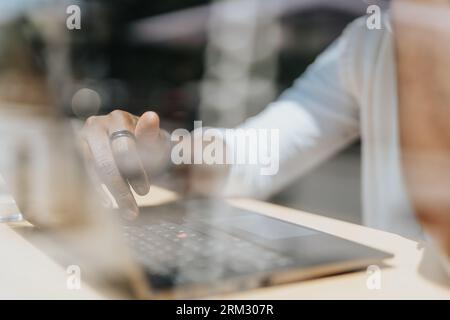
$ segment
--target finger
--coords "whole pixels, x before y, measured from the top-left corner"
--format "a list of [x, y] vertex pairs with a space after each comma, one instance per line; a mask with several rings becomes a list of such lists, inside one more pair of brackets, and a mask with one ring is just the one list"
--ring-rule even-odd
[[148, 177], [152, 174], [158, 174], [167, 164], [168, 159], [170, 155], [170, 138], [167, 132], [161, 129], [160, 128], [160, 120], [158, 115], [152, 111], [147, 111], [137, 121], [135, 132], [136, 136], [141, 159], [144, 164], [144, 167], [147, 171]]
[[112, 203], [109, 196], [102, 187], [102, 183], [95, 169], [94, 157], [93, 156], [88, 143], [83, 139], [80, 144], [81, 150], [83, 154], [85, 161], [85, 165], [88, 176], [91, 181], [93, 186], [97, 192], [101, 199], [103, 205], [107, 207], [112, 207]]
[[[112, 152], [115, 160], [120, 172], [125, 179], [139, 195], [144, 195], [148, 193], [150, 187], [150, 183], [141, 161], [136, 142], [133, 137], [125, 136], [114, 138], [110, 143]], [[135, 124], [134, 119], [126, 116], [121, 116], [110, 124], [108, 128], [108, 133], [110, 137], [116, 131], [126, 130], [132, 133], [135, 131]]]
[[160, 130], [160, 121], [159, 117], [156, 113], [152, 111], [148, 111], [143, 114], [138, 120], [136, 125], [135, 132], [136, 138], [141, 142], [145, 144], [150, 145], [154, 143], [159, 136]]
[[109, 141], [109, 137], [106, 132], [99, 129], [97, 133], [89, 135], [87, 142], [88, 142], [94, 162], [102, 180], [115, 199], [119, 207], [125, 211], [123, 213], [125, 218], [132, 219], [138, 215], [138, 207], [127, 182], [125, 181], [118, 168], [111, 149]]

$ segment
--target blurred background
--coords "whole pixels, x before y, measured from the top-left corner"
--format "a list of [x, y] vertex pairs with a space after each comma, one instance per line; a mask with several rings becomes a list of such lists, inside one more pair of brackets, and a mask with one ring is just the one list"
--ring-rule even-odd
[[[26, 110], [38, 114], [56, 113], [83, 120], [91, 115], [104, 114], [118, 108], [138, 115], [149, 109], [160, 113], [163, 127], [168, 130], [183, 127], [192, 130], [193, 120], [202, 119], [205, 126], [235, 126], [248, 117], [258, 113], [304, 72], [306, 68], [342, 31], [347, 24], [357, 17], [365, 14], [369, 3], [361, 0], [216, 0], [166, 0], [162, 1], [120, 0], [53, 1], [49, 0], [1, 0], [0, 5], [0, 109], [15, 112]], [[273, 202], [354, 222], [360, 222], [360, 149], [357, 143], [272, 198]], [[69, 30], [66, 25], [67, 14], [66, 10], [69, 5], [78, 5], [81, 10], [81, 29]]]

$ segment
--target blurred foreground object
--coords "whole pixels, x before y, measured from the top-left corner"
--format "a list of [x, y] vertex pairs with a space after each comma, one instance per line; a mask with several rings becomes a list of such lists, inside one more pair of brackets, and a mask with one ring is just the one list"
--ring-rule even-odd
[[121, 238], [117, 236], [119, 228], [118, 219], [106, 208], [101, 205], [99, 197], [89, 177], [79, 152], [71, 123], [60, 117], [27, 116], [25, 112], [19, 117], [3, 110], [0, 114], [0, 171], [20, 210], [26, 220], [33, 225], [23, 231], [25, 237], [38, 248], [45, 248], [47, 254], [64, 266], [72, 266], [82, 271], [83, 279], [101, 290], [130, 290], [130, 279], [136, 275]]
[[393, 14], [397, 49], [400, 134], [402, 149], [402, 157], [409, 193], [419, 219], [425, 228], [443, 248], [450, 257], [450, 93], [450, 1], [429, 0], [413, 1], [399, 0], [394, 2]]
[[89, 183], [81, 173], [84, 168], [76, 160], [78, 156], [70, 123], [61, 119], [33, 116], [23, 114], [19, 116], [3, 112], [0, 116], [0, 145], [3, 153], [0, 159], [0, 170], [21, 211], [26, 214], [26, 219], [42, 227], [68, 225], [80, 222], [85, 218], [79, 213], [91, 209], [95, 202], [95, 193], [90, 192]]
[[14, 199], [12, 197], [2, 176], [0, 174], [0, 203], [1, 207], [0, 214], [0, 223], [7, 222], [13, 222], [22, 221], [23, 217], [21, 213], [17, 209]]

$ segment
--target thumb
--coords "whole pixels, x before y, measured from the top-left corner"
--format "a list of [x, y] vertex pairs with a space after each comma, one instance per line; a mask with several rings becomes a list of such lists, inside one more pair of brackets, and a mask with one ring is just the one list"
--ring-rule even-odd
[[141, 142], [145, 144], [150, 144], [154, 142], [159, 136], [160, 130], [160, 121], [159, 117], [156, 113], [152, 111], [146, 112], [139, 118], [135, 128], [135, 134], [137, 139]]

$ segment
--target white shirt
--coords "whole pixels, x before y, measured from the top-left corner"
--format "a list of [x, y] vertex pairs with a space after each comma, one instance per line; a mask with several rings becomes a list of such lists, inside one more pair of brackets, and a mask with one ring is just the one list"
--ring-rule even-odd
[[280, 129], [280, 168], [278, 174], [271, 176], [262, 176], [257, 165], [236, 165], [232, 167], [227, 193], [264, 198], [280, 190], [307, 171], [331, 156], [360, 137], [362, 141], [362, 187], [363, 219], [364, 225], [392, 232], [412, 238], [423, 238], [422, 230], [413, 213], [412, 207], [406, 191], [401, 169], [397, 112], [398, 108], [393, 38], [388, 17], [385, 17], [382, 30], [369, 30], [366, 26], [366, 21], [363, 17], [350, 24], [343, 33], [307, 70], [277, 101], [271, 104], [261, 113], [245, 122], [242, 128]]

